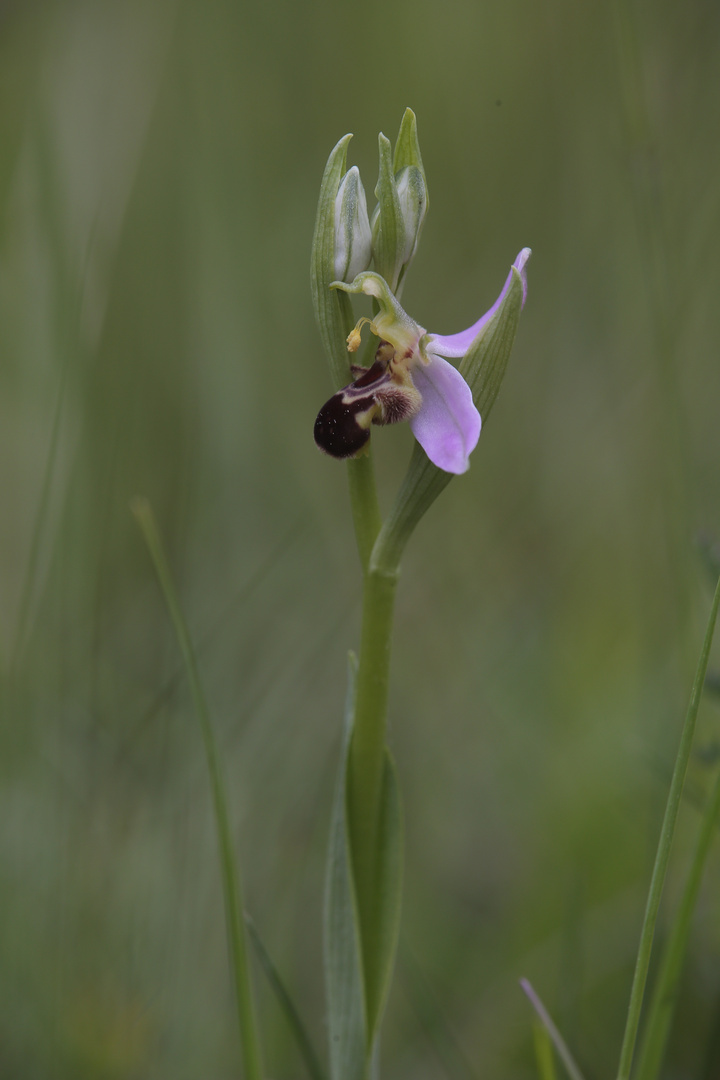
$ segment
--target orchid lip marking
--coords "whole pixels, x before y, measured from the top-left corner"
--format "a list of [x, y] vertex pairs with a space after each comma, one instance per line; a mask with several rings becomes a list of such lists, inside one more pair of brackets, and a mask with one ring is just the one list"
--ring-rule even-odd
[[404, 381], [393, 368], [394, 351], [388, 342], [381, 341], [376, 352], [375, 360], [369, 369], [355, 367], [352, 373], [359, 373], [355, 381], [332, 396], [321, 409], [315, 422], [314, 439], [319, 448], [329, 455], [340, 459], [354, 457], [363, 452], [369, 440], [371, 424], [388, 424], [410, 419], [420, 408], [422, 399], [411, 380]]

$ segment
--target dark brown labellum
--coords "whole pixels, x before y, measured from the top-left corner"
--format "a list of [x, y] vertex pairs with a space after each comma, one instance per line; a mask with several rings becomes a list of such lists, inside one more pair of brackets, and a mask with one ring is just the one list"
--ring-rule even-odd
[[321, 450], [337, 458], [347, 458], [357, 455], [369, 441], [371, 423], [383, 425], [409, 419], [417, 413], [421, 403], [421, 395], [408, 379], [409, 386], [397, 380], [388, 368], [395, 351], [389, 343], [381, 342], [376, 353], [375, 361], [370, 368], [353, 367], [353, 374], [357, 374], [355, 381], [332, 396], [320, 410], [315, 423], [314, 434], [315, 442]]
[[361, 423], [368, 411], [376, 408], [374, 396], [354, 397], [349, 398], [345, 390], [341, 390], [328, 400], [318, 414], [314, 428], [314, 438], [318, 447], [326, 453], [340, 459], [354, 456], [366, 445], [370, 437], [369, 424]]

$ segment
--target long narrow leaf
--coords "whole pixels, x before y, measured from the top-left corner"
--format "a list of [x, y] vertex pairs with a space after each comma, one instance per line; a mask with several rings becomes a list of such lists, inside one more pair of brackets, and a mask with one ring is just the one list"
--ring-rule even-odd
[[231, 834], [225, 789], [216, 741], [200, 677], [192, 641], [182, 612], [150, 504], [147, 499], [134, 499], [132, 508], [148, 547], [171, 619], [183, 658], [194, 704], [203, 737], [211, 783], [220, 856], [227, 927], [235, 986], [243, 1063], [246, 1080], [262, 1080], [261, 1056], [242, 915], [241, 885]]
[[643, 922], [618, 1069], [618, 1080], [629, 1080], [659, 907], [692, 744], [698, 710], [702, 694], [720, 601], [720, 578], [717, 584], [681, 736], [659, 840]]
[[538, 1019], [533, 1026], [533, 1037], [536, 1061], [540, 1080], [557, 1080], [552, 1040], [546, 1026]]
[[365, 1008], [365, 992], [362, 971], [357, 909], [355, 899], [345, 809], [347, 760], [354, 715], [357, 660], [351, 653], [348, 666], [348, 684], [342, 750], [332, 814], [325, 889], [324, 933], [325, 974], [327, 999], [330, 1073], [332, 1080], [363, 1080], [366, 1074], [367, 1030]]
[[[357, 660], [350, 656], [349, 683], [340, 769], [333, 810], [326, 882], [325, 915], [325, 960], [330, 1048], [330, 1072], [332, 1080], [366, 1080], [376, 1068], [378, 1035], [394, 964], [399, 930], [402, 883], [402, 822], [399, 794], [393, 761], [386, 749], [376, 841], [374, 879], [377, 884], [372, 915], [372, 938], [369, 949], [361, 949], [361, 934], [352, 869], [351, 844], [347, 821], [347, 780], [348, 756], [353, 724]], [[362, 964], [364, 953], [372, 959], [365, 969]]]
[[324, 1071], [307, 1030], [293, 1001], [252, 919], [246, 913], [245, 925], [266, 977], [298, 1045], [299, 1050], [309, 1074], [313, 1080], [326, 1080]]
[[674, 1014], [680, 977], [689, 939], [692, 918], [695, 908], [705, 867], [720, 816], [720, 775], [718, 775], [700, 827], [695, 850], [679, 905], [665, 949], [652, 996], [636, 1074], [636, 1080], [655, 1080], [660, 1070]]
[[365, 974], [369, 1036], [371, 1046], [376, 1040], [389, 990], [396, 955], [401, 911], [403, 854], [403, 827], [399, 791], [394, 763], [390, 754], [386, 748], [377, 839], [377, 866], [375, 878], [377, 885], [373, 923], [374, 935], [371, 964]]

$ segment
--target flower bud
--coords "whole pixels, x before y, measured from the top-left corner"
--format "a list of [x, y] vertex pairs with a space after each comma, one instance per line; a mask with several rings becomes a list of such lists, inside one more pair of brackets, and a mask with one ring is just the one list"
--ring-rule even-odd
[[336, 280], [350, 283], [360, 273], [368, 269], [372, 258], [371, 243], [371, 232], [365, 193], [357, 166], [353, 166], [345, 175], [340, 183], [334, 205], [335, 235], [334, 266]]
[[352, 135], [348, 134], [339, 141], [330, 154], [322, 179], [318, 204], [312, 248], [311, 269], [311, 285], [314, 309], [323, 344], [330, 366], [333, 382], [337, 390], [347, 384], [350, 373], [346, 343], [346, 339], [354, 320], [349, 298], [328, 287], [335, 278], [336, 214], [336, 201], [346, 169], [347, 148]]
[[405, 243], [401, 251], [401, 262], [404, 269], [410, 264], [417, 248], [420, 233], [427, 210], [427, 188], [422, 171], [415, 166], [407, 166], [396, 175], [396, 186], [404, 225]]
[[380, 157], [380, 173], [375, 193], [379, 203], [372, 220], [372, 243], [376, 269], [387, 281], [392, 291], [399, 294], [407, 270], [414, 256], [428, 207], [428, 193], [417, 136], [416, 120], [412, 110], [406, 109], [392, 156], [389, 142], [382, 134], [379, 141]]

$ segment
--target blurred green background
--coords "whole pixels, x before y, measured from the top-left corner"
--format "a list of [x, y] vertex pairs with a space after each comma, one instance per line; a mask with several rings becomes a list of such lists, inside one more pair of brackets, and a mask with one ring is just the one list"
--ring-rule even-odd
[[[325, 1038], [320, 946], [323, 863], [344, 690], [346, 649], [357, 644], [359, 585], [343, 465], [319, 455], [311, 439], [314, 414], [332, 390], [310, 304], [308, 264], [317, 193], [328, 151], [347, 130], [369, 194], [376, 183], [378, 130], [394, 138], [406, 105], [416, 110], [432, 206], [402, 302], [425, 327], [448, 334], [469, 325], [493, 302], [519, 248], [530, 245], [529, 296], [507, 378], [468, 475], [453, 482], [420, 526], [405, 559], [395, 642], [390, 731], [406, 803], [407, 857], [403, 939], [384, 1035], [384, 1075], [417, 1080], [533, 1077], [531, 1013], [516, 980], [529, 976], [553, 1012], [590, 1079], [614, 1073], [644, 900], [674, 748], [709, 605], [709, 583], [693, 538], [720, 534], [719, 314], [720, 8], [716, 3], [422, 0], [349, 4], [324, 0], [102, 0], [7, 3], [0, 8], [0, 492], [0, 634], [3, 674], [0, 780], [0, 1075], [4, 1078], [220, 1079], [239, 1075], [214, 834], [202, 748], [171, 629], [129, 502], [140, 493], [153, 502], [192, 629], [224, 756], [249, 909], [321, 1047]], [[706, 873], [666, 1076], [720, 1076], [720, 853]], [[276, 1003], [257, 974], [270, 1077], [304, 1075]], [[402, 426], [373, 435], [382, 498], [388, 506], [410, 453], [411, 433]], [[697, 802], [714, 771], [720, 715], [716, 698], [704, 705], [690, 787]], [[698, 813], [685, 807], [666, 900], [676, 897]]]

